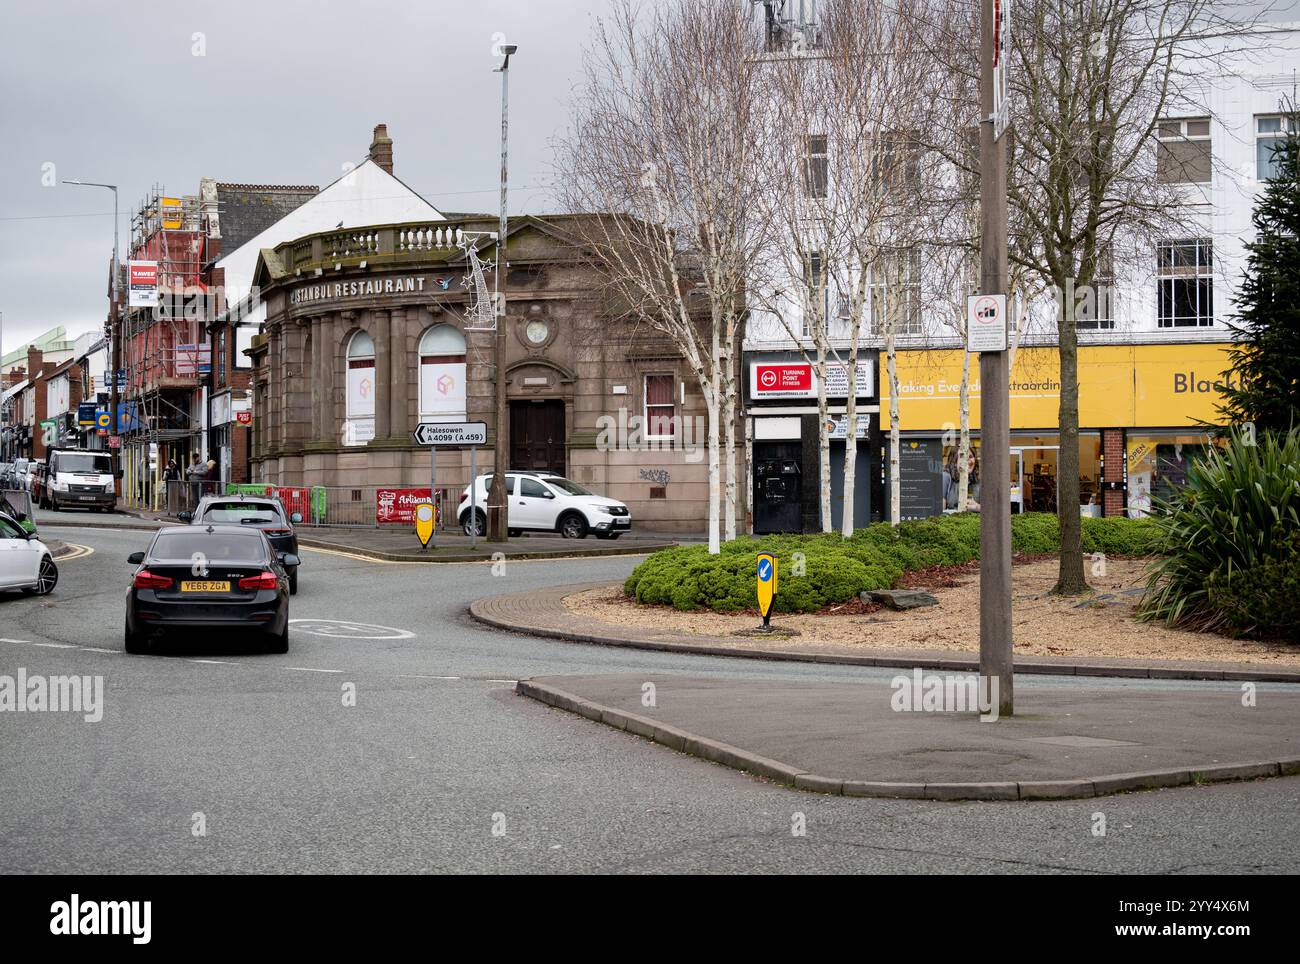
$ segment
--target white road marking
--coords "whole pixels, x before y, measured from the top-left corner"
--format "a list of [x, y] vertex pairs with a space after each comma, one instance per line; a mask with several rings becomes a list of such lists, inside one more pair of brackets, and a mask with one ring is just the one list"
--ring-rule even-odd
[[68, 649], [81, 648], [74, 644], [66, 644], [43, 642], [36, 642], [31, 645], [48, 648]]
[[10, 643], [17, 644], [29, 644], [31, 641], [17, 639], [5, 638], [0, 638], [0, 642]]
[[486, 679], [487, 682], [500, 683], [515, 684], [519, 681], [511, 679]]
[[398, 678], [425, 679], [448, 680], [458, 680], [462, 677], [454, 676], [424, 675], [413, 674], [398, 674]]
[[[289, 619], [290, 624], [296, 631], [329, 638], [391, 640], [415, 638], [415, 633], [403, 629], [374, 624], [360, 623], [318, 618]], [[373, 633], [378, 630], [378, 634]]]
[[95, 647], [83, 646], [82, 649], [86, 651], [111, 654], [116, 654], [122, 651], [112, 649]]
[[192, 658], [187, 661], [194, 663], [217, 665], [239, 665], [237, 662], [231, 661], [207, 659]]
[[286, 667], [287, 670], [296, 671], [312, 672], [337, 674], [345, 672], [340, 669], [329, 669], [305, 667]]

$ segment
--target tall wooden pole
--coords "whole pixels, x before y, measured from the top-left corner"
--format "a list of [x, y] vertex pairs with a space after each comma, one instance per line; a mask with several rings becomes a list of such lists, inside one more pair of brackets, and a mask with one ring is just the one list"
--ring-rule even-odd
[[[1009, 355], [1004, 351], [980, 353], [981, 403], [980, 509], [981, 519], [980, 596], [980, 675], [991, 682], [996, 680], [999, 717], [1013, 715], [1013, 644], [1011, 610], [1011, 553], [1009, 463]], [[981, 0], [980, 88], [981, 294], [1006, 294], [1008, 285], [1007, 260], [1007, 135], [995, 137], [994, 109], [995, 0]], [[1000, 2], [1005, 16], [1006, 0]]]

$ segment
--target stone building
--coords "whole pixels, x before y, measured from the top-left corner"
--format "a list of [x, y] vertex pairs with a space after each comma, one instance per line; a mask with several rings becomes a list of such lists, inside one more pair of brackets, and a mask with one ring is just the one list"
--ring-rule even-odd
[[[479, 472], [490, 471], [496, 436], [494, 411], [495, 333], [466, 324], [466, 312], [474, 301], [470, 267], [456, 237], [480, 236], [479, 258], [493, 262], [496, 219], [486, 215], [320, 232], [262, 250], [254, 276], [267, 316], [248, 353], [253, 362], [252, 480], [287, 487], [325, 487], [326, 522], [345, 506], [355, 522], [376, 521], [368, 504], [384, 489], [428, 487], [431, 479], [430, 451], [414, 443], [411, 432], [420, 421], [482, 421], [488, 426], [488, 444], [478, 452]], [[559, 472], [593, 491], [628, 503], [636, 526], [663, 531], [703, 531], [708, 500], [705, 406], [696, 382], [668, 338], [611, 310], [599, 275], [576, 236], [573, 216], [511, 218], [507, 235], [506, 387], [510, 414], [510, 467]], [[461, 490], [470, 478], [470, 450], [441, 448], [437, 454], [437, 482], [446, 519], [454, 520]]]

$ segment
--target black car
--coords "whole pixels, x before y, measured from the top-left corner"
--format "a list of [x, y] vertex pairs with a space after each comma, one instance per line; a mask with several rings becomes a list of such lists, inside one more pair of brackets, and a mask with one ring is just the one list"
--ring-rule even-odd
[[[234, 524], [258, 528], [264, 532], [277, 552], [298, 556], [298, 543], [292, 524], [303, 521], [299, 513], [286, 514], [282, 504], [277, 498], [235, 495], [203, 496], [192, 512], [185, 511], [178, 514], [179, 520], [198, 525]], [[288, 567], [291, 594], [296, 594], [298, 586], [297, 562]]]
[[157, 532], [147, 551], [132, 553], [127, 560], [138, 565], [126, 598], [125, 648], [128, 653], [146, 653], [153, 632], [218, 628], [255, 631], [264, 638], [269, 652], [284, 653], [288, 651], [289, 567], [297, 565], [296, 555], [277, 553], [260, 528], [238, 525], [166, 527]]

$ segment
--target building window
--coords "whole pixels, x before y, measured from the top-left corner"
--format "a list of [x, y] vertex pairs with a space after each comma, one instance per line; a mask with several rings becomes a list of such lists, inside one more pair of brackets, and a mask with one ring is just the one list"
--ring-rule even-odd
[[804, 259], [804, 280], [807, 292], [807, 296], [801, 308], [802, 314], [802, 323], [801, 332], [803, 337], [810, 337], [812, 333], [812, 326], [814, 322], [825, 328], [828, 290], [824, 258], [822, 252], [806, 252]]
[[1109, 249], [1099, 252], [1092, 282], [1087, 290], [1075, 292], [1076, 303], [1076, 328], [1083, 330], [1114, 329], [1115, 325], [1113, 311], [1113, 293], [1114, 287], [1113, 260]]
[[646, 374], [644, 381], [644, 421], [647, 439], [672, 439], [675, 434], [674, 376], [670, 374]]
[[1191, 327], [1212, 325], [1214, 320], [1212, 261], [1212, 243], [1210, 239], [1192, 239], [1160, 243], [1158, 247], [1158, 323], [1160, 327]]
[[370, 336], [364, 331], [358, 331], [350, 339], [347, 350], [347, 368], [346, 423], [343, 440], [345, 445], [363, 444], [374, 437], [374, 416], [376, 385], [374, 344]]
[[809, 197], [824, 200], [828, 195], [828, 185], [829, 169], [827, 136], [821, 135], [810, 135], [806, 138], [804, 164], [804, 188]]
[[420, 419], [456, 421], [466, 417], [466, 344], [462, 331], [451, 324], [440, 324], [426, 330], [420, 340], [418, 349], [420, 358]]
[[1208, 118], [1165, 120], [1159, 122], [1157, 128], [1156, 176], [1159, 183], [1209, 183], [1211, 179], [1211, 151], [1210, 122]]
[[223, 328], [217, 335], [217, 382], [218, 386], [223, 386], [226, 382], [227, 360], [227, 343], [226, 332]]
[[1259, 181], [1274, 180], [1278, 174], [1278, 164], [1276, 158], [1277, 149], [1294, 129], [1294, 124], [1287, 115], [1257, 116], [1256, 163], [1256, 176]]
[[920, 249], [915, 248], [907, 251], [897, 251], [883, 258], [881, 263], [872, 268], [872, 280], [868, 287], [870, 323], [876, 334], [883, 335], [886, 323], [891, 324], [894, 335], [919, 335], [923, 332], [920, 308]]

